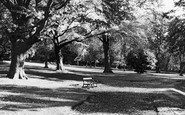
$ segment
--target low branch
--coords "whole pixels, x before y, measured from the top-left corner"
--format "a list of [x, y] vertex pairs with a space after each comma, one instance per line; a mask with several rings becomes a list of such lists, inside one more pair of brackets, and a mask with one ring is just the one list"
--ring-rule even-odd
[[108, 31], [105, 31], [92, 35], [87, 36], [83, 39], [86, 39], [97, 36], [102, 35], [106, 33], [110, 32], [110, 30], [106, 30]]
[[68, 40], [66, 39], [63, 40], [58, 43], [61, 44], [66, 41]]

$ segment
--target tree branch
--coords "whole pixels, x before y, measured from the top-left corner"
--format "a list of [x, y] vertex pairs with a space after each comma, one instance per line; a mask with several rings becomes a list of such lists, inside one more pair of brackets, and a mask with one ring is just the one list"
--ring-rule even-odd
[[25, 7], [28, 7], [31, 1], [32, 0], [25, 0]]
[[40, 33], [44, 27], [47, 20], [49, 16], [50, 10], [50, 8], [52, 4], [52, 0], [49, 0], [47, 4], [47, 6], [45, 10], [44, 17], [38, 24], [36, 31], [30, 38], [30, 39], [27, 40], [27, 43], [30, 45], [34, 44], [36, 42], [41, 41], [39, 39]]
[[100, 37], [98, 37], [101, 42], [103, 42], [103, 39]]
[[56, 10], [58, 10], [66, 6], [70, 1], [71, 0], [66, 0], [62, 5], [55, 9]]
[[[66, 30], [65, 29], [63, 33], [57, 36], [57, 37], [63, 36], [66, 32], [69, 31], [70, 29], [73, 29], [74, 27], [71, 28], [69, 28], [70, 26], [77, 18], [75, 18], [70, 22], [70, 24], [67, 26]], [[75, 27], [76, 27], [76, 26]]]
[[63, 40], [58, 43], [61, 44], [66, 41], [68, 40], [66, 39]]
[[111, 30], [106, 30], [108, 31], [105, 31], [92, 35], [87, 36], [83, 39], [86, 39], [97, 36], [102, 35], [109, 32]]
[[66, 45], [67, 45], [73, 42], [78, 40], [78, 38], [74, 38], [76, 39], [73, 39], [64, 43], [60, 44], [59, 49], [60, 47], [60, 49]]

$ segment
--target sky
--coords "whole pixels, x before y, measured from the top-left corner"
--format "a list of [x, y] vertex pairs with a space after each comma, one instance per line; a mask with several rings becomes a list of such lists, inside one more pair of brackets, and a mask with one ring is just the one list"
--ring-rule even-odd
[[175, 1], [179, 1], [177, 0], [163, 0], [163, 3], [164, 5], [162, 9], [164, 12], [167, 12], [173, 9], [174, 10], [175, 10], [174, 14], [173, 15], [177, 17], [185, 18], [184, 11], [184, 9], [183, 8], [175, 7], [174, 2]]
[[164, 11], [168, 11], [174, 8], [174, 0], [163, 0], [163, 5], [164, 3], [163, 9]]

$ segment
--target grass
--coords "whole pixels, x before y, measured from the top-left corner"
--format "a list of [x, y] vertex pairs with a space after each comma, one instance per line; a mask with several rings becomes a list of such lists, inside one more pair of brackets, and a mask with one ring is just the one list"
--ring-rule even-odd
[[[0, 115], [12, 115], [16, 114], [23, 115], [34, 115], [32, 114], [41, 115], [74, 115], [78, 114], [99, 115], [104, 115], [111, 114], [115, 115], [119, 114], [128, 115], [154, 115], [158, 114], [169, 115], [185, 115], [185, 94], [182, 92], [185, 92], [185, 79], [177, 74], [157, 74], [150, 72], [143, 74], [138, 74], [131, 71], [126, 71], [114, 70], [114, 74], [103, 74], [101, 68], [89, 68], [74, 66], [66, 66], [67, 72], [63, 73], [55, 70], [55, 66], [49, 64], [49, 68], [43, 68], [45, 64], [33, 63], [26, 63], [25, 70], [30, 79], [26, 80], [13, 80], [6, 78], [9, 66], [9, 61], [4, 63], [0, 63]], [[100, 81], [97, 87], [88, 89], [86, 88], [82, 88], [82, 78], [88, 76], [92, 77]]]

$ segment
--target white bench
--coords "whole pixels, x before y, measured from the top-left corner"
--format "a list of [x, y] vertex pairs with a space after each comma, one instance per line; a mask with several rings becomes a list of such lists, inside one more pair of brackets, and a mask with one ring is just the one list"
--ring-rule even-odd
[[88, 86], [93, 87], [97, 87], [97, 81], [91, 77], [87, 77], [89, 78], [83, 78], [83, 86], [81, 87], [90, 87]]

